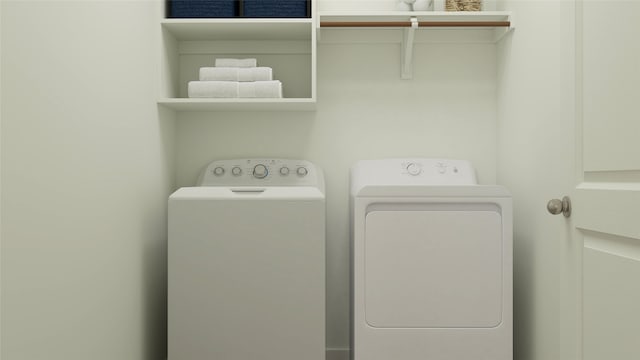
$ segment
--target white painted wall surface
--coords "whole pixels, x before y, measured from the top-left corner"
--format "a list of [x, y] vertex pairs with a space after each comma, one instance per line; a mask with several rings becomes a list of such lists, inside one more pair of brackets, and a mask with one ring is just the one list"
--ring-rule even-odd
[[348, 169], [358, 159], [415, 156], [471, 159], [483, 184], [496, 183], [496, 49], [494, 44], [416, 44], [414, 80], [400, 80], [400, 44], [363, 44], [325, 43], [318, 46], [318, 112], [288, 113], [182, 113], [178, 117], [175, 151], [173, 145], [172, 113], [157, 114], [159, 24], [156, 3], [145, 1], [2, 1], [2, 260], [2, 359], [158, 359], [164, 357], [166, 199], [175, 179], [178, 186], [193, 185], [201, 168], [214, 159], [255, 156], [305, 158], [322, 166], [326, 174], [328, 214], [327, 264], [328, 348], [348, 348], [349, 295], [348, 202]]
[[158, 3], [147, 1], [2, 1], [2, 136], [1, 140], [2, 190], [2, 340], [1, 359], [6, 360], [119, 360], [162, 359], [166, 353], [165, 331], [166, 291], [166, 199], [173, 186], [173, 126], [169, 115], [157, 111], [159, 19]]
[[[1, 192], [2, 186], [2, 70], [2, 56], [0, 55], [0, 357], [2, 352], [2, 341], [1, 343], [2, 335], [2, 310], [2, 288], [1, 284], [2, 274], [2, 265], [1, 267], [2, 252], [2, 190]], [[2, 5], [0, 2], [0, 54], [2, 53]]]
[[547, 213], [546, 204], [548, 200], [570, 194], [575, 184], [575, 1], [525, 1], [513, 0], [501, 4], [503, 9], [515, 12], [516, 30], [498, 45], [498, 182], [508, 187], [513, 193], [514, 217], [514, 360], [569, 360], [578, 358], [578, 315], [581, 306], [577, 300], [579, 281], [578, 275], [580, 247], [572, 240], [572, 228], [570, 220]]
[[179, 115], [177, 125], [177, 186], [190, 186], [195, 184], [199, 173], [206, 164], [215, 159], [259, 156], [309, 159], [325, 170], [327, 201], [327, 345], [330, 349], [346, 349], [349, 345], [349, 245], [348, 200], [349, 168], [356, 160], [395, 157], [439, 157], [469, 159], [477, 169], [480, 183], [494, 184], [496, 180], [496, 49], [494, 44], [417, 44], [415, 48], [414, 79], [400, 80], [400, 44], [382, 44], [373, 42], [368, 44], [340, 43], [320, 43], [318, 51], [318, 103], [316, 112], [256, 113], [183, 113]]

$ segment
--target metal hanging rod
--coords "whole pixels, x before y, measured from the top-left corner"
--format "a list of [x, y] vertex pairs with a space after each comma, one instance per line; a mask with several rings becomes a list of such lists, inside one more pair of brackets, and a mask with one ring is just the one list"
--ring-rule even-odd
[[[361, 21], [320, 21], [320, 27], [412, 27], [412, 21]], [[471, 22], [461, 21], [418, 21], [418, 27], [511, 27], [511, 21], [475, 21]]]

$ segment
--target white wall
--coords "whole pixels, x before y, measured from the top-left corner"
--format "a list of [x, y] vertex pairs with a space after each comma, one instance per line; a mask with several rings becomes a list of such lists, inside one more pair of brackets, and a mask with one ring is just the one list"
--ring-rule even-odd
[[578, 329], [576, 328], [579, 303], [575, 300], [578, 287], [576, 245], [571, 239], [571, 223], [560, 216], [550, 216], [546, 210], [546, 201], [570, 194], [574, 185], [575, 163], [575, 1], [508, 1], [503, 4], [505, 10], [514, 11], [516, 23], [516, 30], [498, 46], [498, 181], [512, 190], [514, 205], [514, 358], [520, 360], [567, 360], [576, 358]]
[[356, 160], [395, 157], [440, 157], [470, 159], [477, 168], [480, 182], [487, 184], [496, 183], [496, 50], [494, 44], [416, 44], [414, 80], [400, 80], [400, 44], [378, 43], [326, 43], [327, 33], [323, 30], [323, 41], [318, 48], [318, 104], [316, 112], [283, 113], [184, 113], [179, 115], [177, 126], [177, 182], [180, 187], [194, 185], [201, 168], [214, 159], [263, 156], [268, 157], [303, 158], [315, 162], [325, 170], [327, 189], [327, 312], [327, 344], [329, 348], [348, 349], [349, 294], [348, 207], [349, 168]]
[[2, 234], [2, 354], [5, 359], [159, 359], [165, 355], [165, 203], [176, 176], [178, 186], [193, 185], [200, 169], [213, 159], [253, 156], [307, 158], [323, 167], [326, 175], [328, 215], [327, 264], [328, 348], [348, 348], [348, 168], [358, 159], [415, 156], [471, 159], [482, 183], [496, 183], [496, 49], [494, 44], [416, 44], [414, 80], [400, 80], [400, 44], [324, 42], [318, 48], [318, 112], [290, 113], [183, 113], [178, 116], [176, 145], [174, 150], [172, 114], [157, 112], [159, 29], [156, 2], [112, 1], [2, 1]]
[[[2, 288], [1, 284], [2, 274], [2, 268], [1, 264], [2, 254], [2, 230], [2, 190], [2, 138], [2, 87], [2, 56], [0, 55], [0, 357], [2, 353], [2, 341], [1, 343], [2, 335], [2, 310]], [[0, 54], [2, 53], [2, 5], [0, 2]]]
[[87, 359], [121, 360], [160, 359], [166, 355], [165, 329], [166, 293], [166, 199], [173, 186], [173, 126], [169, 114], [158, 113], [156, 102], [158, 83], [159, 8], [157, 3], [146, 1], [2, 1], [2, 130], [1, 134], [2, 196], [2, 325], [2, 359], [58, 360]]

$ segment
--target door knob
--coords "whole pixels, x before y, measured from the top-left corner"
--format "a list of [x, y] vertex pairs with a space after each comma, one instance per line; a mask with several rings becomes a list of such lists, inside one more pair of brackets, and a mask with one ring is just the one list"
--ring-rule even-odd
[[570, 217], [571, 213], [571, 202], [569, 196], [563, 196], [562, 200], [558, 199], [554, 199], [550, 200], [547, 204], [547, 209], [551, 214], [556, 215], [562, 213], [566, 218]]

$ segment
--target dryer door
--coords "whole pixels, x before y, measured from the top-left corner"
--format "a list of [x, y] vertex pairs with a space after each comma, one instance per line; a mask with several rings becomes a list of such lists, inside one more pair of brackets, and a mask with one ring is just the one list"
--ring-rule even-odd
[[438, 206], [427, 204], [421, 207], [404, 210], [401, 206], [394, 209], [370, 209], [366, 216], [365, 237], [365, 307], [366, 321], [370, 326], [382, 328], [486, 328], [499, 326], [502, 320], [503, 260], [502, 217], [496, 206], [475, 207], [465, 204]]

